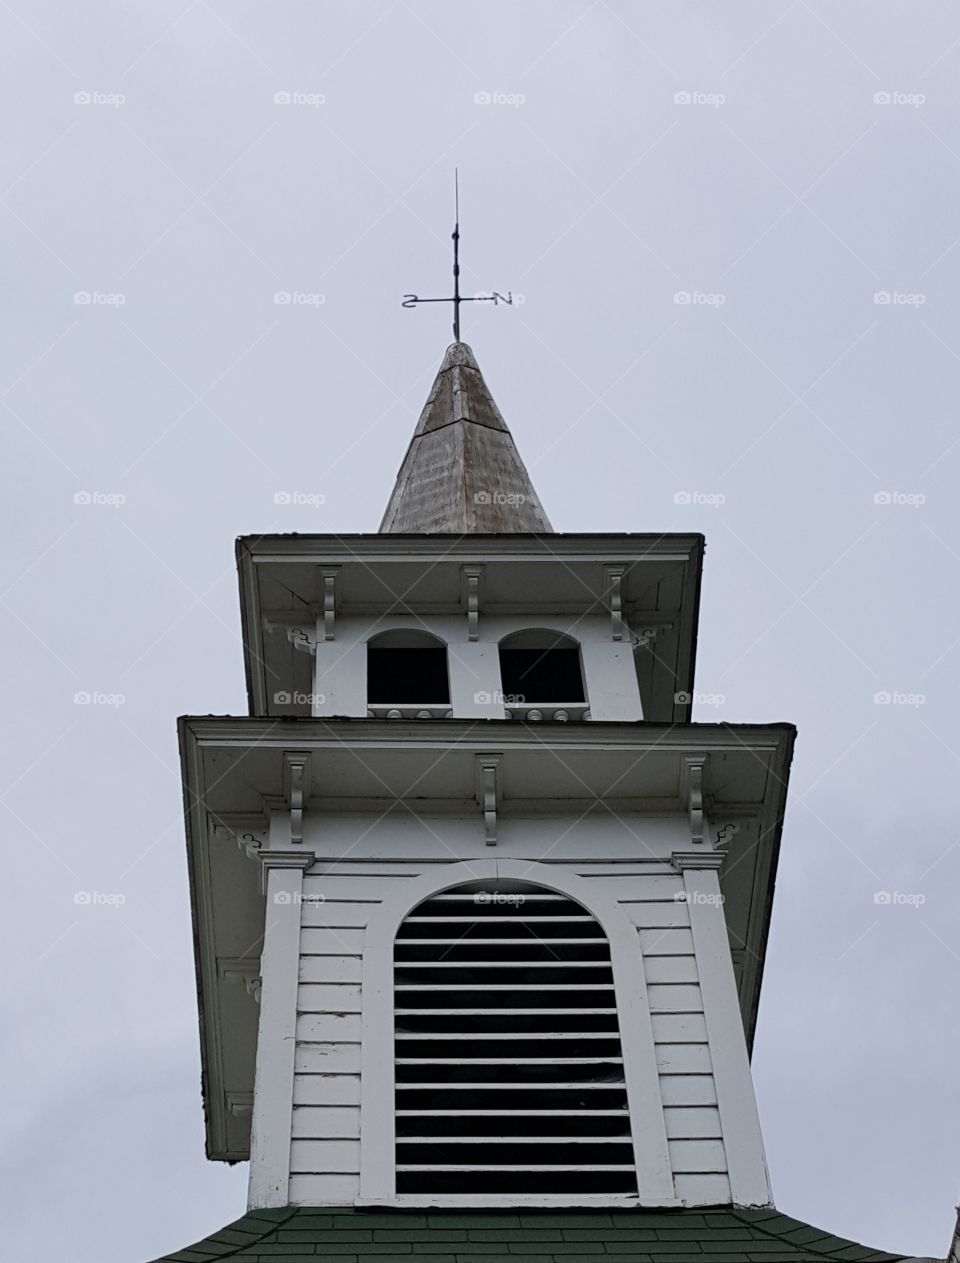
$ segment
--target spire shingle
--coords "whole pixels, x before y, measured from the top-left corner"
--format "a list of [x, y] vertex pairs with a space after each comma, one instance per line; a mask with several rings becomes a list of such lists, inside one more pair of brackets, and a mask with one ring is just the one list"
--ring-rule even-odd
[[405, 457], [380, 528], [380, 533], [534, 533], [553, 532], [508, 428], [482, 376], [470, 347], [459, 341], [448, 348]]

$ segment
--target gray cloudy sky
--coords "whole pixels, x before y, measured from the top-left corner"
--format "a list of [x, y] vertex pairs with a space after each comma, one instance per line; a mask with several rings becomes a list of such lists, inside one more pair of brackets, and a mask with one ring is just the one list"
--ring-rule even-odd
[[[695, 717], [797, 722], [800, 730], [754, 1065], [777, 1202], [784, 1211], [887, 1250], [944, 1255], [960, 1183], [957, 1147], [960, 840], [955, 817], [959, 543], [953, 506], [960, 456], [956, 417], [960, 378], [960, 10], [949, 0], [700, 0], [493, 0], [456, 6], [436, 0], [142, 0], [1, 0], [3, 384], [7, 454], [1, 621], [9, 663], [3, 767], [7, 879], [5, 1001], [5, 1242], [11, 1258], [42, 1257], [132, 1263], [184, 1245], [243, 1212], [246, 1170], [205, 1163], [175, 715], [245, 710], [233, 546], [237, 533], [374, 530], [450, 330], [446, 308], [400, 309], [401, 294], [447, 292], [453, 164], [460, 164], [465, 291], [512, 288], [524, 305], [467, 311], [464, 327], [557, 530], [705, 531], [708, 539]], [[75, 904], [76, 892], [98, 892], [112, 903]]]

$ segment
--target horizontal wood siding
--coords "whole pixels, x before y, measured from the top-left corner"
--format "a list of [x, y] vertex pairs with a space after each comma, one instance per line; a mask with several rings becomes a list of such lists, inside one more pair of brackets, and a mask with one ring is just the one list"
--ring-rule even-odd
[[720, 1204], [729, 1198], [726, 1161], [715, 1087], [696, 956], [681, 877], [651, 875], [625, 881], [617, 896], [637, 930], [650, 1009], [671, 1162], [678, 1197], [694, 1196], [698, 1204]]
[[[365, 928], [380, 903], [402, 883], [429, 869], [442, 882], [444, 866], [418, 835], [403, 842], [411, 860], [364, 860], [364, 848], [343, 863], [322, 862], [304, 876], [291, 1153], [290, 1201], [292, 1205], [349, 1205], [359, 1194], [361, 971]], [[651, 1016], [661, 1097], [677, 1197], [692, 1205], [719, 1205], [731, 1199], [696, 958], [682, 879], [662, 862], [636, 862], [637, 844], [632, 862], [612, 863], [621, 853], [604, 840], [605, 863], [585, 860], [583, 842], [571, 839], [560, 852], [552, 850], [549, 858], [556, 869], [567, 868], [618, 902], [637, 932], [638, 950]], [[518, 858], [537, 849], [527, 842], [510, 844], [510, 858]], [[357, 835], [368, 826], [355, 821]], [[435, 828], [443, 836], [442, 821]]]
[[359, 1195], [360, 1189], [359, 1174], [312, 1174], [291, 1174], [289, 1186], [289, 1201], [291, 1206], [350, 1206]]
[[704, 1173], [690, 1174], [678, 1173], [675, 1177], [676, 1195], [688, 1206], [716, 1206], [730, 1203], [732, 1199], [729, 1179], [725, 1173]]
[[293, 1116], [293, 1139], [325, 1140], [338, 1139], [356, 1139], [359, 1135], [359, 1106], [325, 1106], [319, 1107], [302, 1105], [294, 1107]]
[[290, 1204], [295, 1205], [351, 1205], [360, 1194], [361, 1004], [362, 954], [367, 923], [385, 896], [422, 869], [420, 865], [382, 863], [318, 864], [304, 876], [291, 1150]]

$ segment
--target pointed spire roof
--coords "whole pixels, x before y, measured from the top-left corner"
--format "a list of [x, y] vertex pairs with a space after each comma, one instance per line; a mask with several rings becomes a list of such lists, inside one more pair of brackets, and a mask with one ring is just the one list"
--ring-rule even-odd
[[448, 347], [405, 457], [380, 528], [380, 533], [542, 533], [552, 531], [506, 424], [484, 380], [469, 345], [457, 341]]

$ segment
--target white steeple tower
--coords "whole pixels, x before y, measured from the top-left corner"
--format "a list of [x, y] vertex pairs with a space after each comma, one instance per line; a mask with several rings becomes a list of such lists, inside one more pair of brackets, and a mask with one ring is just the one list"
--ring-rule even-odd
[[252, 537], [237, 544], [251, 716], [180, 721], [201, 1006], [208, 1153], [215, 1159], [250, 1158], [250, 1206], [765, 1207], [772, 1203], [748, 1064], [794, 732], [790, 725], [689, 724], [703, 540], [699, 535], [554, 534], [469, 347], [456, 342], [446, 354], [377, 535]]

